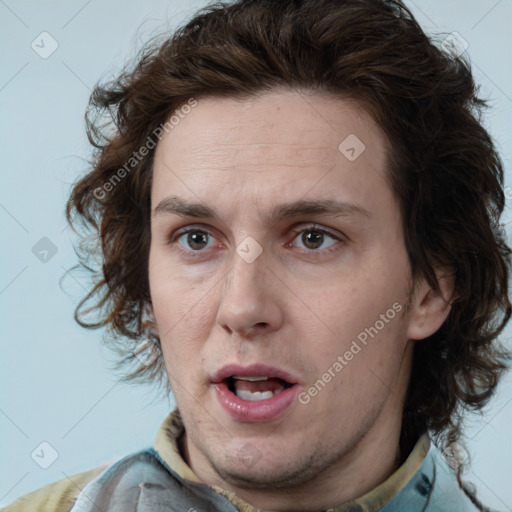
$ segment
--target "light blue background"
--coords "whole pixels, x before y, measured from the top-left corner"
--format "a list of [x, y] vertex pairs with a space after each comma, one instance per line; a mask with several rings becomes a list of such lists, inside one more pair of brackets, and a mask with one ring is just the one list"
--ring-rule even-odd
[[[108, 366], [114, 355], [100, 345], [102, 331], [86, 331], [74, 323], [73, 311], [87, 284], [79, 274], [67, 275], [60, 289], [59, 280], [77, 261], [71, 244], [75, 240], [62, 215], [70, 184], [87, 168], [88, 144], [85, 135], [83, 118], [90, 90], [98, 79], [116, 69], [152, 34], [175, 28], [206, 2], [177, 0], [115, 1], [46, 1], [0, 0], [0, 33], [2, 69], [0, 79], [2, 185], [0, 195], [0, 217], [3, 252], [0, 291], [2, 338], [0, 418], [1, 440], [0, 505], [8, 504], [19, 496], [48, 483], [97, 466], [151, 444], [158, 427], [174, 403], [156, 400], [151, 388], [116, 383]], [[475, 74], [484, 95], [492, 100], [493, 109], [484, 120], [499, 146], [508, 172], [507, 185], [511, 187], [512, 121], [512, 4], [510, 0], [420, 0], [407, 2], [427, 32], [458, 32], [468, 41]], [[468, 433], [473, 465], [467, 478], [475, 483], [485, 504], [501, 510], [512, 510], [512, 377], [508, 375], [483, 420], [476, 416]], [[57, 449], [59, 457], [47, 470], [42, 469], [31, 459], [31, 452], [44, 440]], [[48, 31], [60, 46], [48, 59], [42, 59], [31, 49], [31, 43], [42, 31]], [[30, 249], [43, 237], [48, 237], [59, 250], [48, 263], [39, 262]], [[511, 219], [508, 205], [505, 220]], [[510, 327], [503, 337], [510, 339]]]

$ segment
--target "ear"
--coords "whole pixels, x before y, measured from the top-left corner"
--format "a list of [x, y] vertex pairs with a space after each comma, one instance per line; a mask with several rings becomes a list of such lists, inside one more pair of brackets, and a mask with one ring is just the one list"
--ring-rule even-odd
[[442, 325], [446, 319], [451, 309], [451, 303], [447, 300], [452, 296], [454, 287], [453, 278], [447, 275], [442, 275], [436, 272], [441, 294], [437, 294], [427, 282], [424, 278], [418, 282], [411, 299], [407, 335], [408, 339], [419, 340], [427, 338], [436, 332]]

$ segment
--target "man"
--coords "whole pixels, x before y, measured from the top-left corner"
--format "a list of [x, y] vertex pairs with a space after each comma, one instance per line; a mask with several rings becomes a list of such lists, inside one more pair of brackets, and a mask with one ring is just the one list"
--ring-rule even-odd
[[19, 500], [5, 510], [152, 511], [461, 511], [487, 510], [461, 480], [464, 453], [460, 440], [460, 407], [480, 409], [491, 395], [506, 364], [506, 354], [496, 340], [511, 315], [507, 284], [510, 251], [498, 226], [504, 203], [502, 166], [491, 140], [473, 112], [484, 103], [476, 95], [471, 73], [464, 61], [433, 46], [401, 2], [371, 0], [242, 1], [201, 11], [169, 41], [147, 49], [134, 68], [92, 94], [91, 109], [115, 111], [115, 136], [89, 121], [90, 135], [98, 150], [94, 168], [75, 185], [66, 209], [70, 220], [82, 220], [100, 235], [103, 258], [102, 280], [81, 303], [97, 296], [98, 323], [125, 339], [126, 379], [162, 379], [176, 397], [177, 409], [164, 421], [152, 448], [128, 456], [113, 464], [50, 485]]

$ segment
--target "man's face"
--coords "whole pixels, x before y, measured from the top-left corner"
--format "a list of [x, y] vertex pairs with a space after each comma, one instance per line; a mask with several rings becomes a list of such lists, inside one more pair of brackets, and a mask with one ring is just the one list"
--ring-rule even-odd
[[[385, 136], [369, 115], [352, 102], [316, 94], [306, 96], [293, 91], [276, 91], [251, 100], [204, 98], [157, 144], [152, 190], [152, 210], [162, 205], [152, 216], [149, 273], [152, 302], [167, 370], [187, 432], [186, 449], [195, 472], [234, 487], [294, 486], [338, 465], [350, 465], [364, 449], [374, 448], [376, 458], [382, 446], [399, 437], [402, 403], [410, 370], [411, 345], [407, 340], [410, 275], [397, 201], [386, 180]], [[283, 207], [300, 201], [346, 203], [336, 214]], [[178, 203], [196, 203], [214, 212], [211, 218], [203, 211], [173, 212]]]

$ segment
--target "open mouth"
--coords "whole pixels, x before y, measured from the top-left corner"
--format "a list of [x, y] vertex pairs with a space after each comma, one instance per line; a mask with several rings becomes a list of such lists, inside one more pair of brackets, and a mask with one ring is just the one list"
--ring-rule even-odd
[[232, 375], [223, 380], [230, 392], [236, 395], [239, 399], [247, 401], [257, 401], [268, 400], [281, 393], [285, 390], [295, 385], [278, 377], [258, 376], [246, 376]]
[[300, 378], [283, 369], [262, 363], [256, 363], [244, 366], [236, 363], [226, 365], [211, 375], [210, 379], [216, 398], [224, 411], [231, 419], [239, 423], [258, 423], [271, 422], [279, 419], [294, 402], [303, 386], [300, 382]]

